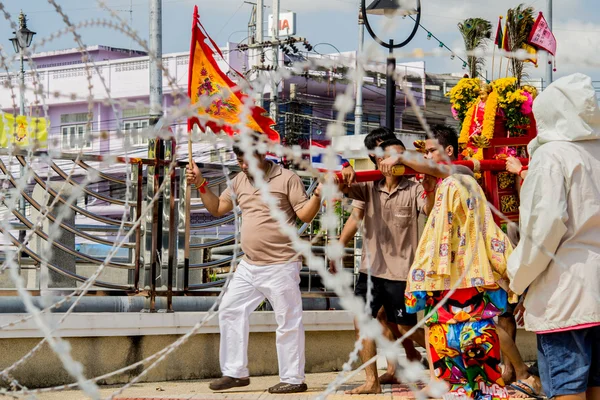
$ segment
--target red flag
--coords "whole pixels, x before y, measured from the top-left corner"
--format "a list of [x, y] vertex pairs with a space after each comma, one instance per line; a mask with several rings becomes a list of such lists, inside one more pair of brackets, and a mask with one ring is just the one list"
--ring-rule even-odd
[[542, 12], [540, 12], [536, 21], [531, 31], [528, 41], [531, 45], [546, 51], [554, 56], [556, 53], [557, 46], [557, 42], [555, 37], [551, 31], [546, 20], [545, 19]]
[[[193, 19], [188, 78], [188, 95], [192, 104], [196, 104], [202, 96], [212, 96], [210, 106], [200, 106], [197, 110], [198, 115], [205, 115], [211, 117], [210, 121], [201, 120], [196, 117], [188, 118], [188, 131], [192, 130], [193, 124], [197, 124], [203, 131], [208, 127], [215, 133], [223, 131], [230, 135], [238, 133], [234, 125], [241, 122], [240, 115], [247, 97], [240, 89], [219, 67], [214, 57], [214, 51], [222, 56], [218, 47], [205, 31], [199, 20], [198, 9], [195, 5]], [[246, 125], [252, 130], [265, 134], [272, 141], [279, 142], [279, 134], [270, 127], [276, 123], [271, 119], [263, 114], [267, 111], [262, 108], [252, 105], [249, 113], [246, 117]], [[215, 51], [206, 42], [207, 38]], [[244, 79], [242, 75], [238, 73], [240, 79]]]
[[495, 41], [495, 45], [500, 49], [504, 48], [503, 47], [503, 39], [504, 37], [502, 29], [502, 16], [500, 16], [499, 19], [496, 35]]

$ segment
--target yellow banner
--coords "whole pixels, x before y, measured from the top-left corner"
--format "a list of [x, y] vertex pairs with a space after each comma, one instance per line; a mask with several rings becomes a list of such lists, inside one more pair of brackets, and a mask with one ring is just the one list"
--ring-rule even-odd
[[47, 146], [48, 132], [50, 124], [45, 118], [31, 118], [21, 115], [16, 116], [8, 113], [3, 113], [0, 119], [0, 148], [7, 148], [10, 142], [19, 147], [34, 145], [41, 147]]
[[523, 61], [525, 62], [530, 62], [534, 64], [537, 68], [537, 49], [534, 47], [528, 44], [524, 44], [522, 48], [527, 51], [528, 54], [532, 57], [525, 60]]

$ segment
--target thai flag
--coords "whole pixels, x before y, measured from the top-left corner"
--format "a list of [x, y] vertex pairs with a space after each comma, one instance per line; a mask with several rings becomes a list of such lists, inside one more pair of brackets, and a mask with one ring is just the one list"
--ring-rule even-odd
[[274, 162], [276, 164], [280, 164], [282, 159], [273, 153], [267, 152], [265, 158], [270, 161]]
[[[325, 163], [325, 154], [326, 146], [320, 143], [313, 141], [310, 146], [311, 163], [313, 168], [317, 169], [321, 171], [326, 171], [327, 167]], [[347, 162], [349, 161], [337, 154], [337, 161], [335, 166], [334, 171], [340, 171], [351, 163]]]

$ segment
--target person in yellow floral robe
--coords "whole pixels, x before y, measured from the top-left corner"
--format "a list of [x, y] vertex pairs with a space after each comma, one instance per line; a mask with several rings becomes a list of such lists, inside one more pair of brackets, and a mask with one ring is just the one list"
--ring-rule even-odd
[[[416, 256], [407, 280], [406, 303], [407, 313], [425, 310], [427, 317], [426, 328], [427, 349], [434, 378], [446, 380], [451, 385], [448, 397], [490, 399], [504, 399], [508, 397], [500, 371], [500, 344], [493, 318], [503, 313], [508, 301], [506, 272], [507, 258], [513, 250], [508, 238], [494, 222], [483, 192], [471, 173], [467, 174], [455, 165], [449, 173], [441, 173], [422, 160], [400, 156], [381, 162], [380, 168], [385, 175], [395, 164], [402, 163], [421, 173], [432, 174], [441, 179], [435, 193], [435, 202], [418, 246]], [[433, 137], [425, 141], [423, 148], [426, 158], [438, 164], [455, 159], [458, 146], [456, 135], [450, 127], [432, 127]], [[516, 301], [514, 294], [510, 300]]]
[[507, 258], [513, 249], [506, 235], [495, 223], [482, 190], [474, 178], [466, 175], [451, 175], [443, 180], [436, 191], [435, 204], [420, 241], [415, 259], [410, 271], [407, 283], [406, 302], [408, 313], [424, 310], [428, 317], [426, 323], [429, 328], [429, 349], [436, 378], [447, 380], [450, 385], [450, 396], [497, 399], [507, 399], [508, 395], [503, 382], [500, 367], [500, 344], [493, 318], [503, 313], [508, 301], [506, 272]]

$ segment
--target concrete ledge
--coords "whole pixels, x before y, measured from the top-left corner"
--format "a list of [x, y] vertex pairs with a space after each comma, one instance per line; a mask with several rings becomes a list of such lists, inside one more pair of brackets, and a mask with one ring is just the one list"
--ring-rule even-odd
[[[58, 333], [70, 343], [73, 358], [83, 364], [85, 377], [91, 378], [114, 371], [146, 358], [177, 340], [181, 334], [188, 332], [206, 313], [150, 314], [127, 313], [121, 314], [75, 314], [66, 319]], [[355, 338], [351, 316], [345, 311], [308, 311], [303, 314], [306, 331], [306, 373], [338, 371], [352, 350]], [[143, 381], [158, 381], [200, 379], [220, 376], [219, 359], [219, 339], [217, 319], [213, 318], [202, 329], [200, 334], [193, 336], [154, 369], [149, 372]], [[249, 343], [249, 368], [252, 375], [276, 375], [278, 370], [275, 342], [275, 320], [273, 312], [255, 312], [251, 318], [251, 331]], [[11, 374], [22, 384], [30, 388], [60, 385], [73, 382], [52, 350], [46, 344], [33, 356]], [[8, 367], [28, 353], [40, 341], [40, 334], [32, 320], [0, 331], [0, 370]], [[144, 366], [99, 382], [105, 384], [125, 383], [143, 371]], [[18, 320], [22, 315], [0, 315], [0, 324]], [[57, 323], [62, 314], [52, 314], [50, 318], [51, 323]]]
[[[208, 312], [177, 312], [173, 313], [74, 313], [69, 315], [59, 328], [58, 333], [61, 337], [102, 337], [125, 336], [170, 335], [178, 335], [187, 333], [197, 324], [208, 316]], [[303, 316], [303, 322], [306, 331], [354, 331], [352, 315], [346, 311], [304, 311]], [[0, 338], [44, 338], [32, 319], [25, 322], [0, 330]], [[274, 332], [277, 327], [274, 313], [269, 311], [259, 311], [252, 314], [250, 318], [250, 332]], [[200, 329], [198, 333], [219, 333], [218, 320], [214, 314]], [[0, 314], [0, 325], [5, 325], [27, 316], [27, 314]], [[51, 326], [55, 326], [64, 315], [60, 313], [49, 314], [47, 321]]]
[[[70, 315], [57, 331], [70, 343], [72, 358], [82, 363], [86, 377], [91, 378], [109, 373], [142, 360], [171, 344], [206, 316], [206, 312], [170, 313], [149, 314], [143, 313], [83, 313]], [[338, 371], [346, 360], [354, 345], [355, 337], [352, 318], [347, 311], [304, 311], [304, 322], [306, 333], [306, 373]], [[147, 374], [144, 382], [211, 378], [220, 376], [218, 320], [212, 317], [201, 329], [199, 334], [195, 335]], [[278, 369], [275, 341], [276, 324], [273, 312], [254, 312], [251, 317], [251, 329], [248, 358], [251, 375], [277, 375]], [[58, 358], [45, 343], [36, 354], [11, 373], [22, 384], [30, 388], [54, 386], [73, 382]], [[9, 366], [20, 359], [39, 343], [41, 336], [33, 321], [29, 321], [0, 330], [0, 370]], [[517, 342], [525, 361], [535, 358], [535, 335], [520, 330]], [[125, 383], [145, 369], [141, 366], [135, 369], [99, 382], [103, 384]], [[20, 319], [23, 314], [0, 314], [0, 324], [6, 324]], [[63, 314], [48, 315], [50, 325], [56, 325]], [[6, 384], [0, 380], [0, 385]]]

